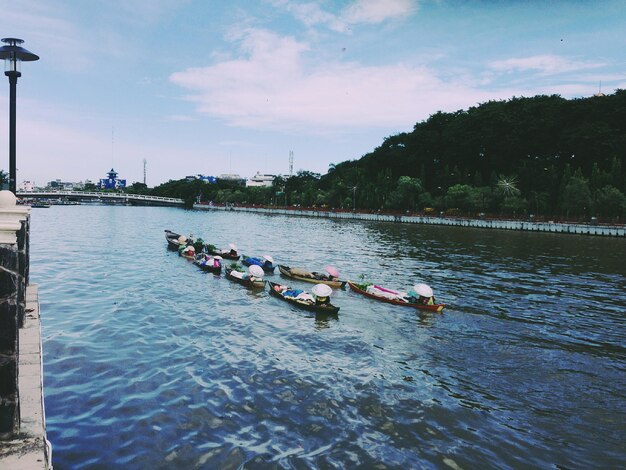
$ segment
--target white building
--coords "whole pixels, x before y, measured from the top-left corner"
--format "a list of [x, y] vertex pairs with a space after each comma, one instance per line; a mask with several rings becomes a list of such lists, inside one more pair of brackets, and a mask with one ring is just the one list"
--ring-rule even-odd
[[271, 187], [276, 176], [267, 174], [260, 174], [258, 171], [255, 175], [247, 180], [246, 185], [248, 187]]
[[20, 191], [25, 191], [30, 192], [34, 191], [35, 187], [35, 183], [31, 181], [23, 181], [19, 186], [17, 189]]

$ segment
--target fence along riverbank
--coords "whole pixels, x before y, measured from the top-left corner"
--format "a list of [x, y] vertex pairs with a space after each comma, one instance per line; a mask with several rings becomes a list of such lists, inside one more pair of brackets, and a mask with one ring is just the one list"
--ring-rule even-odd
[[413, 216], [382, 214], [374, 213], [340, 212], [313, 210], [244, 207], [236, 206], [220, 206], [208, 204], [194, 204], [193, 208], [199, 210], [216, 210], [249, 212], [293, 216], [364, 220], [372, 221], [453, 226], [509, 230], [516, 230], [573, 234], [618, 237], [626, 237], [626, 226], [615, 226], [578, 224], [547, 222], [537, 222], [513, 220], [487, 220], [447, 217]]

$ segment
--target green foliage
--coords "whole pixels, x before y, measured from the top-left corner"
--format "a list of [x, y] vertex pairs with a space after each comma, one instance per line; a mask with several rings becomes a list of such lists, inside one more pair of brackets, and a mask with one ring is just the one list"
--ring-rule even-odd
[[478, 189], [466, 184], [457, 184], [450, 187], [446, 194], [446, 203], [448, 207], [459, 208], [461, 211], [466, 212], [475, 211], [480, 205], [480, 198]]
[[562, 195], [562, 208], [566, 213], [566, 215], [586, 215], [588, 210], [591, 206], [592, 202], [591, 193], [587, 179], [578, 174], [573, 176], [572, 176], [565, 186]]
[[557, 95], [490, 101], [468, 109], [449, 113], [439, 112], [416, 124], [412, 131], [386, 137], [380, 146], [358, 159], [331, 164], [325, 176], [302, 170], [295, 175], [276, 178], [271, 188], [243, 188], [235, 182], [219, 180], [217, 184], [208, 184], [198, 181], [171, 181], [152, 190], [152, 194], [182, 198], [189, 202], [199, 197], [203, 201], [273, 205], [327, 206], [334, 208], [377, 210], [383, 208], [398, 210], [422, 210], [427, 207], [440, 211], [455, 208], [463, 212], [499, 212], [503, 215], [521, 215], [526, 212], [544, 215], [589, 215], [593, 209], [599, 214], [618, 214], [622, 196], [626, 190], [626, 169], [622, 163], [626, 154], [626, 90], [616, 90], [614, 94], [599, 98], [567, 100]]
[[133, 182], [131, 186], [127, 188], [127, 192], [131, 192], [134, 194], [148, 194], [149, 192], [147, 185], [143, 183], [139, 182]]
[[603, 216], [609, 217], [622, 216], [626, 216], [626, 196], [618, 189], [611, 185], [607, 185], [596, 192], [594, 208], [597, 214]]

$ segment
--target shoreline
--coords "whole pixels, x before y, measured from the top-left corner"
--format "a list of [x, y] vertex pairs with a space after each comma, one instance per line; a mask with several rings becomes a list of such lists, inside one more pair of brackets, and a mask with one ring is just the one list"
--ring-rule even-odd
[[247, 212], [304, 217], [315, 217], [335, 219], [359, 220], [417, 224], [425, 224], [493, 229], [529, 231], [599, 236], [626, 237], [626, 226], [578, 224], [557, 222], [536, 222], [513, 220], [490, 220], [453, 217], [417, 216], [351, 212], [340, 212], [313, 210], [266, 208], [231, 206], [219, 206], [208, 204], [193, 204], [193, 210], [214, 210]]

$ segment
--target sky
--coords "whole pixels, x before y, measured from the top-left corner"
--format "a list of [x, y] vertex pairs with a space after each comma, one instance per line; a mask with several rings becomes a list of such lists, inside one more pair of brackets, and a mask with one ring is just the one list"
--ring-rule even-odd
[[[386, 137], [408, 131], [437, 111], [452, 112], [490, 101], [545, 94], [577, 99], [626, 87], [626, 5], [623, 1], [385, 0], [301, 1], [289, 0], [0, 0], [0, 36], [24, 39], [23, 47], [40, 56], [39, 62], [24, 62], [17, 86], [17, 182], [34, 181], [39, 187], [54, 179], [74, 182], [100, 179], [113, 167], [128, 183], [144, 181], [144, 159], [148, 187], [196, 174], [217, 176], [232, 172], [247, 178], [259, 173], [289, 175], [289, 155], [293, 152], [293, 173], [302, 170], [325, 174], [331, 164], [358, 159], [381, 145]], [[9, 80], [0, 86], [0, 168], [8, 172]]]

